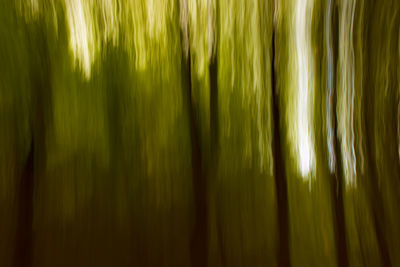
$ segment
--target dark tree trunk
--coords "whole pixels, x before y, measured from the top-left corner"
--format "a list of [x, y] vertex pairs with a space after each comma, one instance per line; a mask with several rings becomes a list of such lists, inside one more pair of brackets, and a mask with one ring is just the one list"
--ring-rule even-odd
[[[345, 267], [349, 265], [348, 258], [346, 227], [343, 192], [344, 184], [344, 180], [340, 149], [340, 144], [337, 130], [338, 120], [336, 111], [338, 91], [336, 87], [336, 75], [333, 75], [332, 80], [332, 97], [333, 95], [332, 104], [332, 109], [334, 116], [332, 119], [332, 129], [334, 137], [334, 145], [335, 165], [334, 173], [330, 173], [330, 183], [333, 206], [333, 213], [335, 237], [335, 241], [337, 257], [337, 265]], [[338, 18], [337, 5], [333, 3], [332, 22], [332, 29], [333, 34], [332, 38], [333, 42], [333, 69], [336, 70], [338, 50]], [[333, 74], [336, 74], [335, 70]]]
[[[216, 1], [214, 36], [214, 52], [209, 64], [209, 77], [210, 97], [209, 101], [210, 105], [210, 153], [208, 168], [210, 173], [209, 177], [212, 177], [213, 181], [216, 181], [218, 171], [220, 146], [219, 137], [219, 111], [218, 80], [218, 49], [219, 27], [219, 0], [213, 0]], [[219, 205], [216, 210], [216, 228], [219, 248], [220, 262], [221, 266], [226, 266], [225, 248], [224, 244], [223, 221]]]
[[[373, 123], [374, 117], [374, 99], [371, 97], [369, 106], [366, 102], [364, 105], [365, 110], [366, 140], [368, 145], [366, 151], [367, 161], [369, 168], [369, 174], [367, 184], [367, 192], [369, 196], [370, 205], [372, 210], [373, 224], [376, 236], [381, 259], [382, 266], [391, 266], [389, 251], [387, 240], [384, 229], [385, 229], [385, 215], [383, 209], [384, 206], [382, 197], [379, 191], [379, 185], [378, 180], [379, 178], [375, 159], [374, 154], [371, 150], [375, 147], [375, 142], [373, 141], [374, 135], [374, 127]], [[370, 110], [368, 112], [368, 106]]]
[[276, 58], [275, 43], [275, 31], [273, 28], [272, 39], [272, 57], [271, 68], [272, 76], [271, 74], [272, 86], [272, 100], [273, 126], [273, 151], [274, 173], [277, 198], [278, 226], [279, 241], [278, 246], [278, 266], [287, 267], [291, 265], [290, 261], [289, 234], [289, 224], [287, 182], [285, 165], [282, 154], [282, 143], [280, 133], [280, 123], [279, 100], [276, 83], [275, 62]]
[[186, 96], [189, 113], [189, 120], [190, 126], [192, 169], [192, 174], [194, 194], [195, 206], [195, 221], [194, 230], [191, 243], [192, 266], [207, 266], [208, 240], [207, 224], [208, 220], [207, 201], [207, 180], [203, 170], [198, 125], [195, 114], [195, 109], [192, 98], [191, 71], [190, 48], [189, 50], [187, 68], [187, 83], [186, 88], [187, 92]]
[[382, 266], [391, 266], [388, 244], [384, 229], [385, 229], [385, 219], [383, 198], [379, 189], [380, 188], [378, 180], [379, 178], [376, 162], [375, 153], [375, 130], [374, 123], [376, 110], [375, 105], [374, 72], [376, 69], [375, 62], [371, 58], [370, 54], [374, 48], [372, 47], [376, 40], [372, 29], [374, 29], [373, 22], [375, 17], [376, 20], [375, 6], [375, 2], [367, 3], [367, 8], [364, 16], [369, 20], [365, 22], [367, 41], [365, 63], [364, 84], [365, 89], [364, 90], [365, 99], [363, 104], [364, 112], [365, 138], [367, 146], [366, 153], [366, 166], [368, 166], [366, 173], [368, 173], [366, 184], [366, 188], [372, 212], [373, 224], [377, 240]]
[[[370, 204], [372, 210], [373, 224], [376, 236], [381, 259], [382, 266], [391, 266], [388, 244], [384, 229], [385, 229], [385, 215], [383, 209], [384, 206], [382, 197], [379, 191], [378, 173], [374, 153], [375, 155], [374, 149], [375, 145], [374, 138], [374, 102], [373, 89], [370, 90], [366, 89], [366, 100], [364, 104], [365, 129], [366, 143], [367, 141], [366, 157], [369, 174], [366, 186]], [[373, 75], [372, 72], [366, 75]], [[370, 67], [367, 63], [367, 68]]]
[[29, 64], [31, 86], [31, 132], [32, 138], [26, 162], [19, 182], [18, 195], [18, 206], [17, 219], [16, 240], [13, 263], [14, 267], [27, 267], [32, 266], [34, 240], [33, 227], [34, 201], [34, 190], [37, 177], [42, 177], [45, 173], [45, 164], [47, 160], [46, 146], [47, 116], [46, 110], [51, 110], [51, 73], [50, 58], [45, 30], [42, 26], [42, 21], [39, 20], [28, 27], [28, 40], [31, 45], [29, 50], [31, 56]]
[[210, 122], [211, 144], [211, 153], [213, 158], [216, 158], [218, 156], [219, 146], [219, 134], [218, 99], [218, 60], [216, 54], [211, 61], [209, 68], [210, 86]]
[[[200, 144], [200, 136], [196, 114], [195, 105], [192, 98], [191, 65], [191, 58], [190, 45], [186, 56], [183, 47], [182, 50], [181, 73], [182, 73], [182, 90], [184, 102], [184, 108], [188, 110], [188, 115], [191, 149], [192, 176], [194, 197], [194, 207], [195, 211], [194, 220], [194, 228], [192, 232], [190, 254], [191, 252], [191, 265], [202, 267], [207, 265], [208, 243], [208, 233], [207, 224], [208, 220], [207, 197], [207, 178], [203, 169], [202, 156]], [[184, 44], [184, 33], [181, 34], [182, 44]]]
[[[217, 180], [219, 160], [220, 147], [219, 136], [219, 107], [218, 103], [219, 99], [218, 94], [218, 56], [216, 52], [209, 65], [210, 87], [210, 136], [211, 134], [210, 143], [210, 154], [209, 171], [213, 181]], [[223, 224], [223, 220], [221, 214], [220, 206], [218, 205], [216, 215], [216, 223], [221, 266], [226, 266], [225, 248], [224, 243]], [[215, 41], [217, 38], [215, 36]]]
[[[338, 266], [346, 267], [349, 263], [348, 262], [346, 231], [345, 215], [344, 206], [343, 189], [344, 185], [343, 181], [344, 181], [342, 165], [340, 154], [340, 150], [339, 139], [338, 139], [336, 126], [338, 122], [337, 115], [334, 111], [334, 121], [335, 121], [333, 129], [335, 143], [334, 150], [336, 162], [335, 163], [335, 172], [330, 174], [331, 190], [333, 205], [334, 228], [335, 232], [335, 240]], [[334, 96], [333, 105], [335, 111], [336, 105], [336, 97]]]
[[[190, 45], [189, 25], [185, 25], [188, 27], [181, 30], [181, 42], [182, 50], [181, 64], [182, 90], [184, 109], [188, 111], [188, 118], [190, 138], [191, 150], [192, 178], [192, 182], [194, 197], [194, 226], [191, 237], [190, 246], [190, 250], [191, 266], [206, 267], [208, 262], [208, 205], [207, 201], [208, 195], [208, 190], [207, 177], [204, 168], [199, 128], [199, 123], [196, 116], [196, 109], [193, 101], [192, 90], [191, 54]], [[183, 8], [187, 8], [187, 6], [180, 7], [180, 1], [177, 0], [178, 8], [181, 13]], [[188, 51], [184, 50], [185, 41], [187, 41]]]
[[18, 202], [17, 224], [16, 233], [16, 245], [14, 253], [13, 266], [16, 267], [27, 267], [31, 266], [32, 252], [32, 232], [33, 210], [33, 205], [32, 201], [33, 199], [34, 177], [34, 143], [32, 140], [31, 143], [29, 153], [17, 188], [19, 197]]

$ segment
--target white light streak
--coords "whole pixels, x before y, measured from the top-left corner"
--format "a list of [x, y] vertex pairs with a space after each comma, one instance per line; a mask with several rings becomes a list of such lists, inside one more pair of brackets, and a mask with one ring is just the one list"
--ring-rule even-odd
[[81, 0], [66, 0], [66, 12], [69, 30], [70, 47], [73, 53], [74, 59], [82, 69], [83, 72], [87, 79], [89, 78], [91, 73], [91, 66], [94, 59], [94, 53], [95, 51], [93, 26], [92, 15], [88, 6], [83, 4]]
[[355, 94], [354, 83], [355, 70], [354, 63], [353, 30], [353, 26], [356, 0], [350, 1], [343, 1], [340, 6], [339, 39], [339, 64], [337, 72], [338, 72], [338, 97], [337, 102], [338, 126], [338, 134], [341, 141], [341, 148], [343, 164], [343, 168], [347, 185], [354, 185], [356, 176], [356, 163], [354, 139], [354, 121], [353, 117], [354, 113], [354, 92]]
[[335, 161], [334, 142], [333, 123], [335, 123], [333, 119], [333, 107], [332, 103], [333, 99], [333, 67], [334, 69], [333, 62], [332, 42], [331, 38], [332, 34], [331, 28], [332, 8], [332, 0], [329, 0], [327, 7], [325, 22], [325, 31], [326, 35], [325, 38], [325, 42], [327, 54], [327, 84], [328, 92], [326, 102], [327, 115], [326, 119], [327, 125], [327, 139], [329, 158], [329, 167], [332, 174], [335, 170]]
[[311, 21], [313, 5], [313, 0], [308, 0], [304, 1], [298, 0], [296, 7], [296, 18], [295, 22], [296, 40], [296, 53], [298, 77], [297, 107], [296, 111], [297, 121], [297, 150], [299, 161], [299, 167], [303, 178], [307, 179], [310, 173], [315, 167], [315, 154], [313, 146], [312, 129], [312, 113], [314, 82], [314, 68], [311, 43]]

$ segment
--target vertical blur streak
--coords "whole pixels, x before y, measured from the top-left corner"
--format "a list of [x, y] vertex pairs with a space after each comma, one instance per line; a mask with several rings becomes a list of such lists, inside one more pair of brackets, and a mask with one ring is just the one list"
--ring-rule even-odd
[[311, 134], [312, 124], [312, 101], [314, 82], [314, 69], [311, 42], [311, 23], [313, 4], [313, 0], [307, 0], [306, 2], [298, 0], [296, 7], [296, 47], [297, 57], [298, 79], [297, 110], [297, 132], [298, 136], [297, 145], [298, 155], [300, 158], [300, 170], [303, 178], [307, 177], [310, 172], [315, 168], [315, 156]]
[[277, 98], [277, 89], [275, 77], [276, 76], [275, 69], [275, 30], [272, 31], [272, 46], [271, 65], [272, 103], [272, 110], [274, 121], [273, 153], [274, 157], [273, 163], [274, 165], [275, 184], [276, 188], [277, 200], [279, 231], [278, 256], [278, 265], [284, 267], [291, 267], [290, 252], [290, 247], [289, 242], [290, 238], [289, 233], [290, 233], [289, 226], [289, 216], [288, 212], [289, 208], [287, 192], [287, 182], [286, 173], [284, 165], [284, 158], [281, 150], [282, 148], [280, 136], [280, 129], [279, 125], [280, 121], [280, 116]]
[[[356, 47], [354, 52], [355, 62], [355, 105], [356, 113], [354, 122], [356, 127], [355, 134], [356, 149], [357, 166], [361, 173], [359, 174], [364, 174], [365, 150], [365, 143], [363, 131], [363, 122], [362, 118], [363, 114], [365, 115], [363, 111], [364, 86], [363, 81], [363, 72], [365, 59], [364, 58], [364, 29], [363, 25], [364, 15], [364, 10], [365, 0], [359, 0], [356, 4], [355, 13], [355, 32], [354, 30], [355, 41], [354, 43]], [[357, 158], [358, 154], [360, 158]]]
[[34, 181], [34, 160], [33, 156], [34, 152], [34, 145], [32, 141], [28, 157], [27, 158], [25, 167], [21, 178], [19, 190], [20, 199], [19, 200], [18, 207], [17, 228], [15, 240], [16, 244], [14, 252], [13, 267], [28, 267], [32, 265], [32, 240], [33, 236], [31, 228], [32, 228], [33, 212], [33, 205], [32, 205]]
[[[398, 81], [399, 79], [398, 86], [398, 111], [397, 124], [398, 142], [398, 150], [399, 162], [400, 160], [400, 67], [398, 70]], [[400, 31], [399, 29], [398, 36], [398, 40], [399, 47], [398, 49], [399, 55], [398, 59], [400, 63]]]
[[[337, 93], [336, 84], [334, 80], [335, 72], [334, 66], [337, 61], [337, 54], [333, 52], [333, 46], [332, 39], [337, 39], [337, 31], [332, 32], [332, 22], [333, 20], [336, 26], [337, 17], [336, 6], [333, 6], [333, 1], [330, 0], [326, 8], [325, 29], [326, 34], [325, 38], [327, 58], [327, 86], [328, 90], [326, 107], [327, 105], [327, 116], [326, 120], [327, 126], [327, 137], [329, 157], [330, 181], [332, 200], [333, 224], [337, 262], [338, 266], [349, 266], [348, 247], [348, 243], [346, 231], [345, 204], [344, 201], [344, 181], [341, 163], [339, 154], [340, 152], [340, 145], [338, 141], [337, 120], [337, 113], [333, 112], [337, 104]], [[339, 157], [338, 161], [336, 161], [336, 157]], [[331, 10], [335, 8], [335, 11]]]
[[343, 163], [343, 168], [347, 185], [354, 185], [356, 177], [356, 163], [354, 143], [354, 122], [353, 118], [354, 110], [354, 77], [355, 73], [354, 60], [353, 33], [353, 26], [356, 0], [350, 1], [342, 1], [339, 8], [339, 46], [338, 79], [338, 97], [337, 102], [338, 126], [339, 136], [341, 143], [341, 148]]
[[327, 116], [326, 120], [327, 126], [327, 140], [329, 156], [329, 167], [332, 174], [335, 169], [335, 158], [334, 149], [333, 116], [333, 107], [332, 103], [333, 97], [333, 58], [332, 39], [331, 41], [332, 33], [331, 27], [332, 7], [332, 0], [329, 0], [327, 6], [325, 22], [325, 34], [326, 32], [325, 44], [327, 52], [327, 84], [328, 92], [326, 101], [327, 109]]
[[84, 5], [81, 0], [70, 0], [65, 2], [66, 6], [66, 11], [70, 37], [70, 46], [74, 56], [74, 61], [77, 62], [80, 67], [83, 71], [84, 75], [88, 78], [90, 77], [91, 69], [91, 65], [94, 60], [94, 42], [92, 17], [92, 13], [89, 7]]
[[185, 57], [188, 57], [189, 47], [188, 25], [188, 7], [187, 0], [179, 0], [179, 18], [182, 35], [182, 43]]

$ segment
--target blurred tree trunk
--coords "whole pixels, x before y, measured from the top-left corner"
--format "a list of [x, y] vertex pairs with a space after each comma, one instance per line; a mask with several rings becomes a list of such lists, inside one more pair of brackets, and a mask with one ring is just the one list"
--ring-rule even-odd
[[214, 38], [214, 53], [210, 61], [209, 67], [210, 91], [210, 121], [211, 143], [211, 153], [213, 158], [217, 159], [218, 152], [219, 148], [219, 132], [218, 99], [218, 56], [217, 51], [219, 22], [218, 23], [219, 16], [218, 11], [219, 13], [219, 8], [218, 1], [216, 0], [216, 12], [215, 10], [216, 17], [215, 21], [216, 21], [215, 27]]
[[17, 218], [16, 243], [13, 266], [18, 267], [32, 266], [33, 254], [33, 225], [34, 203], [34, 189], [37, 178], [44, 175], [45, 164], [47, 159], [46, 150], [46, 138], [47, 112], [51, 99], [51, 88], [50, 79], [51, 75], [50, 58], [48, 52], [48, 46], [46, 34], [45, 32], [46, 28], [43, 21], [39, 19], [27, 27], [28, 31], [30, 50], [29, 69], [31, 85], [31, 134], [32, 136], [29, 150], [25, 165], [18, 186], [18, 205]]
[[[192, 183], [194, 195], [194, 221], [194, 227], [191, 239], [191, 266], [207, 266], [208, 242], [208, 234], [207, 225], [208, 221], [207, 198], [207, 178], [203, 168], [200, 138], [199, 123], [197, 119], [195, 105], [192, 94], [192, 86], [191, 55], [189, 29], [188, 21], [187, 23], [181, 32], [182, 58], [181, 64], [182, 84], [182, 89], [184, 104], [184, 108], [188, 110], [188, 119], [191, 145]], [[183, 8], [187, 8], [187, 4], [186, 6], [180, 6], [179, 11], [184, 12]], [[188, 46], [186, 52], [184, 45]]]
[[[214, 18], [215, 20], [213, 36], [213, 53], [210, 59], [209, 66], [209, 83], [210, 97], [209, 101], [210, 105], [210, 143], [209, 172], [214, 182], [217, 181], [220, 148], [219, 135], [219, 108], [218, 101], [219, 103], [218, 90], [218, 49], [219, 27], [219, 0], [215, 0], [215, 9]], [[216, 217], [216, 227], [219, 249], [219, 253], [221, 266], [226, 266], [225, 252], [223, 230], [223, 220], [219, 208], [217, 208]], [[213, 14], [209, 14], [211, 17]]]
[[32, 261], [32, 238], [33, 206], [34, 170], [34, 143], [32, 139], [28, 156], [19, 182], [17, 186], [18, 203], [17, 220], [16, 239], [13, 266], [16, 267], [25, 267], [32, 266], [31, 259]]
[[[333, 204], [333, 214], [335, 222], [334, 223], [337, 260], [339, 266], [348, 266], [347, 244], [346, 235], [346, 228], [344, 206], [343, 191], [344, 185], [344, 181], [342, 165], [340, 154], [340, 145], [337, 133], [337, 129], [336, 125], [338, 124], [337, 114], [338, 113], [334, 112], [334, 124], [333, 130], [335, 143], [334, 148], [335, 159], [336, 159], [334, 172], [330, 174], [331, 187], [331, 191]], [[333, 105], [335, 111], [336, 109], [336, 97], [334, 95]]]
[[[337, 262], [338, 266], [349, 266], [348, 258], [346, 232], [346, 228], [343, 193], [344, 184], [344, 180], [340, 148], [340, 143], [337, 130], [337, 125], [339, 124], [336, 109], [337, 111], [337, 103], [338, 91], [336, 87], [336, 67], [333, 68], [332, 87], [332, 109], [334, 115], [331, 122], [333, 135], [334, 144], [333, 148], [334, 152], [335, 163], [333, 172], [330, 173], [331, 192], [332, 196], [334, 224], [335, 237], [335, 241], [337, 257]], [[331, 17], [331, 31], [333, 34], [332, 38], [333, 46], [332, 44], [333, 49], [332, 53], [333, 59], [333, 66], [337, 66], [338, 44], [338, 13], [337, 4], [334, 2], [332, 6], [333, 11]]]
[[365, 85], [364, 91], [365, 99], [363, 109], [364, 107], [364, 117], [365, 133], [366, 147], [365, 151], [366, 155], [366, 170], [367, 176], [366, 187], [369, 203], [372, 210], [372, 221], [381, 258], [382, 266], [391, 266], [389, 251], [388, 242], [385, 232], [385, 219], [383, 197], [380, 191], [379, 177], [377, 168], [375, 142], [375, 112], [379, 112], [375, 106], [375, 101], [374, 72], [378, 66], [374, 66], [376, 63], [371, 55], [374, 55], [376, 47], [376, 38], [373, 24], [378, 15], [383, 15], [376, 12], [377, 8], [375, 5], [377, 3], [367, 1], [366, 5], [367, 9], [365, 15], [367, 19], [364, 23], [364, 27], [366, 27], [366, 50], [364, 67], [365, 71], [364, 75], [365, 81], [363, 84]]
[[[186, 56], [183, 48], [182, 59], [183, 94], [186, 103], [189, 115], [192, 165], [192, 172], [195, 207], [195, 223], [191, 243], [191, 260], [192, 266], [196, 266], [203, 267], [208, 265], [208, 249], [209, 245], [208, 216], [208, 200], [209, 196], [208, 189], [208, 180], [210, 175], [216, 175], [217, 172], [219, 144], [218, 139], [219, 134], [218, 127], [218, 64], [216, 51], [210, 61], [209, 67], [210, 105], [210, 155], [207, 162], [202, 162], [205, 158], [201, 150], [201, 142], [198, 116], [196, 116], [196, 110], [195, 101], [193, 100], [192, 77], [191, 66], [192, 68], [189, 28], [186, 33], [188, 49]], [[218, 219], [218, 234], [221, 235], [221, 226]], [[214, 32], [215, 48], [218, 33]], [[218, 1], [216, 2], [217, 8], [215, 14], [217, 14], [216, 22], [218, 19]], [[185, 32], [182, 37], [182, 45], [184, 42]], [[223, 256], [220, 261], [224, 262]], [[218, 29], [218, 25], [216, 25], [215, 29]]]
[[289, 228], [288, 193], [287, 184], [286, 171], [282, 153], [282, 143], [280, 134], [280, 122], [279, 99], [276, 82], [275, 63], [276, 52], [275, 49], [275, 29], [273, 29], [272, 36], [272, 63], [271, 61], [272, 99], [273, 125], [273, 155], [275, 184], [276, 188], [279, 236], [278, 251], [278, 266], [282, 266], [286, 267], [291, 265], [290, 260], [290, 253], [289, 242], [290, 238], [289, 233], [290, 229]]
[[[379, 178], [374, 154], [373, 150], [375, 146], [374, 137], [374, 126], [373, 122], [374, 102], [372, 97], [369, 104], [365, 103], [364, 105], [365, 111], [365, 119], [366, 131], [365, 131], [367, 147], [366, 152], [366, 159], [369, 170], [368, 171], [367, 192], [369, 196], [370, 205], [372, 210], [373, 222], [373, 226], [374, 228], [382, 263], [382, 266], [391, 266], [389, 251], [387, 240], [385, 233], [385, 215], [383, 209], [383, 200], [379, 189], [380, 187], [378, 180]], [[368, 98], [368, 89], [366, 91], [366, 95]]]
[[192, 157], [192, 174], [194, 195], [195, 207], [195, 220], [194, 231], [191, 242], [192, 266], [206, 266], [207, 262], [208, 243], [207, 218], [208, 213], [207, 208], [207, 177], [206, 177], [203, 169], [202, 156], [200, 146], [200, 141], [198, 123], [196, 119], [194, 103], [192, 97], [191, 71], [190, 48], [189, 49], [187, 68], [187, 82], [186, 89], [187, 91], [186, 96], [189, 114], [190, 134]]
[[199, 125], [195, 114], [195, 109], [192, 97], [191, 72], [190, 47], [189, 49], [188, 54], [188, 60], [186, 64], [187, 69], [186, 73], [187, 79], [186, 77], [187, 84], [183, 90], [187, 90], [186, 96], [189, 116], [191, 148], [192, 170], [193, 188], [194, 192], [195, 210], [195, 221], [194, 230], [191, 242], [192, 266], [206, 266], [207, 260], [208, 235], [207, 226], [208, 219], [207, 202], [207, 178], [203, 169], [202, 157], [200, 145], [200, 141], [198, 125]]

